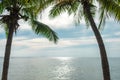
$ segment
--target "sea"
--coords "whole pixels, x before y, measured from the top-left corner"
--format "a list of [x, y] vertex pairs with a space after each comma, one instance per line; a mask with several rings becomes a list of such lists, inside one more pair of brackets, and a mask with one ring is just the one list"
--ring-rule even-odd
[[[101, 66], [101, 62], [100, 58], [89, 58], [71, 57], [38, 57], [30, 58], [32, 57], [26, 58], [24, 58], [12, 57], [10, 61], [9, 71], [8, 76], [8, 80], [103, 80], [102, 70]], [[111, 80], [120, 80], [120, 58], [109, 58], [110, 69], [111, 75]], [[0, 58], [0, 79], [1, 77], [2, 72], [3, 58]]]

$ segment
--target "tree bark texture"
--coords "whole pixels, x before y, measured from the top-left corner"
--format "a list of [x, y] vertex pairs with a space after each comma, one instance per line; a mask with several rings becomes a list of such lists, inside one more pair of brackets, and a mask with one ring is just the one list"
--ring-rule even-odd
[[14, 31], [13, 27], [12, 25], [9, 29], [9, 32], [6, 44], [5, 53], [4, 59], [3, 66], [2, 79], [0, 80], [7, 80], [8, 74], [9, 65], [10, 59], [11, 47], [13, 35]]

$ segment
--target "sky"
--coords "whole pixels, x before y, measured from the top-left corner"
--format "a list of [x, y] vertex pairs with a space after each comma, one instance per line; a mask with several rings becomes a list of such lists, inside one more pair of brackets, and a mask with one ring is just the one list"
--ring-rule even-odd
[[[74, 17], [72, 16], [68, 16], [67, 13], [64, 13], [54, 19], [48, 18], [47, 13], [48, 13], [46, 10], [42, 16], [42, 18], [38, 20], [50, 26], [57, 34], [59, 38], [58, 43], [56, 44], [47, 40], [47, 39], [41, 36], [36, 35], [32, 30], [30, 25], [25, 22], [21, 20], [19, 22], [20, 26], [18, 30], [16, 35], [14, 35], [12, 46], [11, 55], [11, 57], [99, 57], [100, 55], [99, 49], [95, 38], [93, 32], [90, 27], [88, 28], [87, 28], [83, 19], [81, 22], [81, 24], [76, 26], [74, 23]], [[100, 30], [102, 36], [104, 41], [108, 57], [120, 57], [120, 51], [119, 53], [120, 47], [120, 24], [114, 21], [114, 19], [108, 19], [106, 22], [106, 23], [103, 30]], [[0, 29], [0, 57], [4, 57], [4, 53], [6, 41], [5, 33], [1, 24]], [[98, 23], [98, 19], [96, 17], [95, 22]]]

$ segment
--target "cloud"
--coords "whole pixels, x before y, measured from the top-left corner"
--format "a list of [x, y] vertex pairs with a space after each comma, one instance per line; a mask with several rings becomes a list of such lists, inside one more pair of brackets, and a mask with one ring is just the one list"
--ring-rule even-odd
[[22, 29], [27, 30], [25, 29], [30, 30], [31, 29], [31, 25], [30, 27], [28, 20], [27, 22], [23, 20], [19, 20], [19, 26], [20, 24], [19, 28]]
[[[15, 49], [19, 48], [20, 51], [20, 47], [22, 49], [26, 48], [25, 49], [27, 48], [27, 51], [32, 50], [37, 50], [49, 48], [57, 48], [68, 47], [80, 45], [85, 45], [94, 44], [94, 40], [86, 40], [72, 39], [60, 39], [58, 43], [56, 44], [52, 43], [54, 42], [49, 42], [47, 39], [43, 38], [28, 39], [24, 37], [16, 37], [18, 38], [14, 38], [12, 46], [13, 46], [13, 49]], [[2, 44], [1, 48], [2, 47], [5, 46], [6, 39], [2, 39], [1, 41], [0, 39], [0, 44]]]
[[120, 36], [120, 32], [116, 32], [115, 35]]
[[47, 13], [45, 13], [46, 15], [43, 16], [44, 18], [40, 20], [42, 22], [50, 26], [52, 27], [50, 28], [59, 29], [67, 29], [72, 28], [74, 24], [73, 17], [74, 16], [70, 16], [66, 13], [64, 13], [57, 17], [53, 19], [50, 19], [47, 14]]
[[18, 47], [22, 46], [26, 46], [32, 49], [42, 49], [49, 48], [53, 48], [58, 47], [56, 48], [63, 47], [68, 47], [80, 45], [88, 45], [96, 43], [94, 39], [86, 39], [88, 40], [80, 39], [60, 39], [58, 43], [56, 44], [52, 43], [54, 42], [49, 42], [47, 39], [43, 38], [28, 39], [24, 39], [24, 37], [22, 41], [22, 39], [18, 40], [20, 39], [15, 39], [13, 42], [13, 46], [18, 46]]
[[[53, 48], [68, 47], [81, 46], [85, 45], [83, 46], [87, 45], [85, 46], [90, 45], [97, 44], [96, 39], [95, 38], [91, 36], [92, 37], [84, 38], [86, 37], [76, 38], [62, 39], [61, 38], [57, 44], [52, 43], [54, 42], [49, 42], [47, 39], [43, 38], [28, 39], [24, 38], [25, 37], [21, 38], [18, 38], [13, 41], [13, 46], [19, 46], [17, 47], [23, 46], [27, 46], [28, 48], [35, 49], [40, 49]], [[120, 38], [113, 38], [115, 39], [109, 38], [111, 39], [105, 39], [105, 43], [114, 42], [115, 43], [120, 42]]]
[[[32, 38], [30, 39], [26, 37], [14, 37], [12, 47], [12, 56], [35, 56], [39, 54], [37, 53], [42, 53], [38, 55], [43, 55], [43, 53], [45, 53], [44, 55], [48, 56], [49, 54], [54, 55], [54, 54], [51, 53], [58, 53], [56, 54], [55, 54], [56, 56], [61, 54], [60, 52], [64, 52], [65, 53], [66, 51], [66, 55], [70, 55], [68, 54], [71, 50], [71, 55], [74, 55], [73, 52], [74, 51], [78, 52], [76, 54], [82, 51], [87, 53], [89, 52], [84, 51], [85, 49], [89, 50], [91, 50], [98, 49], [94, 52], [99, 51], [98, 48], [98, 47], [96, 48], [92, 46], [95, 45], [97, 46], [97, 44], [96, 40], [94, 36], [89, 36], [89, 37], [73, 38], [66, 38], [60, 39], [58, 43], [56, 44], [52, 43], [54, 42], [50, 42], [45, 38], [34, 38], [34, 39]], [[108, 39], [104, 39], [105, 45], [106, 46], [109, 54], [112, 55], [112, 54], [113, 53], [108, 51], [114, 50], [112, 51], [116, 53], [117, 56], [117, 51], [113, 51], [115, 50], [119, 50], [119, 47], [116, 48], [115, 46], [119, 46], [118, 45], [120, 42], [120, 38], [106, 38]], [[0, 42], [1, 46], [0, 47], [0, 56], [3, 56], [4, 50], [6, 39], [1, 39]], [[89, 47], [90, 46], [91, 46], [90, 49], [88, 49]], [[84, 47], [81, 46], [86, 46], [86, 48]], [[60, 50], [65, 50], [63, 51]], [[62, 54], [63, 55], [64, 57], [64, 54]], [[91, 52], [92, 54], [92, 51]]]
[[112, 42], [116, 43], [120, 43], [120, 38], [108, 38], [110, 39], [107, 39], [104, 41], [109, 43]]

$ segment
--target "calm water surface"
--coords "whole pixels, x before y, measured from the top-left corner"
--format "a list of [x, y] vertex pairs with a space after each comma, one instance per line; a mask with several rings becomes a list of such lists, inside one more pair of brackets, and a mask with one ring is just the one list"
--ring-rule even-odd
[[[103, 80], [102, 77], [102, 72], [101, 68], [100, 59], [98, 58], [78, 58], [64, 57], [46, 58], [42, 57], [44, 58], [11, 58], [10, 66], [9, 70], [9, 74], [8, 79], [11, 80]], [[120, 58], [111, 58], [109, 59], [110, 65], [110, 67], [112, 80], [120, 80]], [[0, 77], [1, 79], [2, 67], [3, 58], [0, 58]]]

